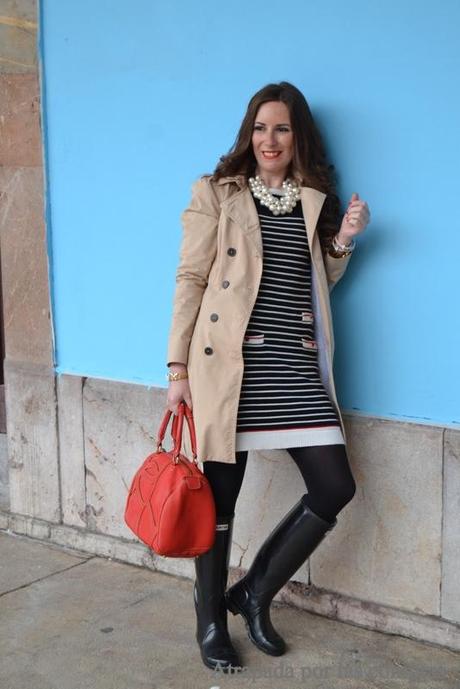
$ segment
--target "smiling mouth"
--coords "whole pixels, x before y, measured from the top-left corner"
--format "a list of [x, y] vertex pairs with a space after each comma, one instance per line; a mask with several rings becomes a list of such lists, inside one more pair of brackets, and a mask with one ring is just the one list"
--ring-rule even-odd
[[262, 154], [265, 158], [270, 159], [274, 159], [281, 155], [281, 151], [262, 151]]

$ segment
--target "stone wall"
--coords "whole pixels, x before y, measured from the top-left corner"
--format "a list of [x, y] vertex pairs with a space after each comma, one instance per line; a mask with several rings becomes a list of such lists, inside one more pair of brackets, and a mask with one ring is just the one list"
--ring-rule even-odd
[[4, 364], [9, 460], [10, 507], [15, 512], [29, 514], [56, 521], [60, 518], [58, 482], [56, 405], [46, 236], [44, 218], [44, 172], [41, 131], [39, 70], [37, 54], [37, 4], [30, 0], [0, 0], [0, 219], [2, 278], [6, 357]]

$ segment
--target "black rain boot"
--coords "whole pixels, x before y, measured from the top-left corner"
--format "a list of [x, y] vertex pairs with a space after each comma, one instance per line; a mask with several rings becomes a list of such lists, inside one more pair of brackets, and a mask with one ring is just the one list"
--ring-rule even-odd
[[240, 613], [245, 621], [249, 638], [259, 649], [268, 654], [276, 656], [284, 654], [286, 650], [286, 643], [273, 627], [270, 618], [270, 603], [276, 594], [306, 560], [337, 522], [329, 523], [314, 513], [305, 502], [306, 493], [284, 517], [268, 537], [259, 550], [248, 572], [235, 584], [229, 588], [225, 595], [228, 609], [235, 615]]
[[196, 579], [194, 585], [194, 600], [197, 619], [196, 638], [198, 642], [202, 659], [205, 665], [212, 669], [219, 669], [223, 672], [237, 672], [241, 665], [237, 652], [233, 646], [228, 632], [227, 619], [227, 610], [224, 597], [225, 588], [227, 584], [234, 515], [217, 518], [215, 542], [210, 550], [195, 558]]

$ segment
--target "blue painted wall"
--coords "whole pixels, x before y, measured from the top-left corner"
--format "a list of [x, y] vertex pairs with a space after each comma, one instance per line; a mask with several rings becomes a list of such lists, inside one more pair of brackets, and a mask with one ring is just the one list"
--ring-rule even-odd
[[230, 149], [250, 96], [268, 81], [290, 80], [304, 92], [321, 129], [332, 161], [340, 172], [339, 194], [346, 203], [354, 190], [370, 204], [372, 218], [345, 275], [332, 294], [336, 337], [335, 371], [341, 407], [379, 416], [449, 424], [460, 423], [459, 384], [460, 328], [458, 314], [458, 174], [460, 98], [456, 84], [460, 71], [457, 29], [460, 18], [460, 5], [454, 0], [373, 4], [360, 0], [323, 4], [293, 0], [285, 6], [270, 0], [230, 3], [138, 0], [131, 4], [117, 0], [42, 0], [42, 53], [45, 82], [46, 149], [48, 172], [48, 223], [57, 371], [165, 386], [166, 350], [181, 233], [180, 214], [189, 201], [191, 183], [202, 173], [212, 171], [220, 155]]

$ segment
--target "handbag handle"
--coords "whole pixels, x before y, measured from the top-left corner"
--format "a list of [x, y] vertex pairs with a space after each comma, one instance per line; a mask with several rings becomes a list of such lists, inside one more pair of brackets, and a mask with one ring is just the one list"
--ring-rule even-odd
[[174, 454], [173, 458], [176, 464], [178, 462], [182, 444], [182, 437], [184, 414], [187, 421], [191, 439], [192, 453], [192, 458], [195, 463], [198, 463], [196, 447], [196, 436], [192, 410], [187, 405], [184, 400], [179, 403], [178, 414], [174, 416], [172, 426], [172, 437], [175, 442], [174, 449]]
[[[192, 450], [192, 457], [194, 462], [198, 464], [196, 445], [196, 436], [192, 411], [183, 399], [178, 406], [178, 415], [174, 414], [171, 431], [171, 435], [174, 442], [173, 457], [173, 462], [178, 463], [182, 444], [182, 435], [184, 415], [185, 414], [190, 434]], [[161, 422], [156, 441], [157, 443], [157, 452], [163, 449], [162, 444], [164, 437], [172, 412], [170, 409], [166, 409], [162, 422]]]

